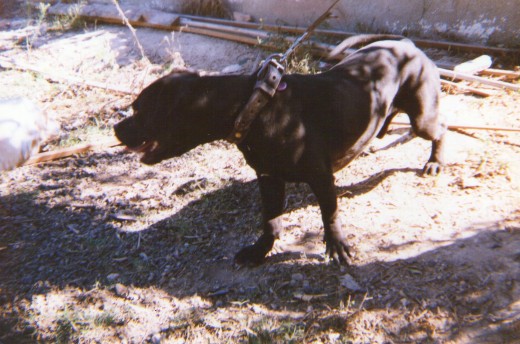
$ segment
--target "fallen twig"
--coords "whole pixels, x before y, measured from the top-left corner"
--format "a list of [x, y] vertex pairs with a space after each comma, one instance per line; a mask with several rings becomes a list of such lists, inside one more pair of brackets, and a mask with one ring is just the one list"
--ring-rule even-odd
[[[144, 49], [139, 40], [137, 36], [136, 31], [121, 8], [116, 0], [112, 0], [112, 1], [124, 23], [128, 28], [140, 52], [142, 59], [145, 63], [146, 66], [144, 74], [139, 87], [141, 91], [144, 87], [146, 79], [146, 75], [148, 74], [151, 64], [150, 61], [146, 55]], [[144, 16], [141, 15], [139, 18], [144, 20]]]
[[116, 0], [112, 0], [112, 1], [125, 25], [127, 26], [130, 31], [139, 50], [143, 59], [149, 63], [149, 60], [146, 55], [144, 49], [136, 35], [136, 31], [132, 25], [131, 24]]
[[[448, 125], [448, 129], [451, 130], [459, 130], [463, 129], [472, 130], [498, 131], [520, 132], [520, 128], [495, 127], [493, 126], [480, 126], [460, 125]], [[395, 121], [397, 122], [392, 122], [391, 125], [408, 126], [410, 126], [410, 124], [411, 123]]]
[[121, 145], [120, 141], [114, 138], [111, 138], [105, 142], [96, 144], [89, 143], [85, 144], [81, 144], [74, 146], [56, 150], [37, 154], [28, 159], [23, 165], [32, 165], [40, 163], [45, 162], [51, 161], [63, 158], [76, 154], [84, 153], [88, 151], [93, 150], [111, 147]]

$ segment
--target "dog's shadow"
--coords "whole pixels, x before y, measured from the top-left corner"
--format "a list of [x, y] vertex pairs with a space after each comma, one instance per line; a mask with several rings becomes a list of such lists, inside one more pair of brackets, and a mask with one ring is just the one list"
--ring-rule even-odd
[[[250, 218], [258, 218], [257, 213], [261, 211], [260, 195], [257, 180], [243, 182], [236, 180], [231, 180], [228, 185], [213, 192], [210, 192], [191, 202], [170, 218], [160, 221], [162, 222], [176, 220], [174, 219], [190, 217], [196, 212], [198, 218], [203, 219], [205, 223], [220, 223], [224, 220], [234, 218], [238, 215]], [[400, 173], [414, 173], [419, 176], [422, 170], [412, 168], [387, 169], [374, 174], [362, 181], [345, 186], [341, 185], [336, 187], [337, 198], [353, 198], [370, 192], [386, 179], [391, 176]], [[317, 199], [307, 184], [303, 183], [286, 183], [286, 199], [284, 213], [288, 213], [308, 206], [317, 204]], [[184, 195], [199, 189], [205, 180], [192, 180], [178, 187], [173, 194]]]
[[[190, 241], [212, 243], [205, 248], [213, 252], [207, 254], [217, 260], [225, 257], [230, 258], [243, 247], [253, 243], [261, 232], [261, 203], [257, 180], [245, 182], [233, 180], [226, 186], [215, 191], [204, 194], [199, 198], [189, 203], [173, 215], [157, 222], [143, 232], [153, 236], [156, 233], [166, 234], [182, 241], [186, 238]], [[360, 182], [346, 186], [336, 187], [338, 197], [344, 197], [353, 198], [370, 192], [388, 177], [398, 173], [413, 173], [420, 174], [420, 170], [408, 168], [386, 170], [377, 173]], [[297, 184], [291, 183], [286, 186], [286, 199], [284, 215], [311, 205], [317, 205], [317, 199], [307, 184]], [[190, 181], [177, 188], [175, 194], [186, 195], [192, 192], [199, 192], [200, 181]], [[278, 261], [291, 258], [295, 255], [287, 251], [270, 258]], [[311, 241], [316, 239], [306, 235], [300, 240], [305, 241]]]

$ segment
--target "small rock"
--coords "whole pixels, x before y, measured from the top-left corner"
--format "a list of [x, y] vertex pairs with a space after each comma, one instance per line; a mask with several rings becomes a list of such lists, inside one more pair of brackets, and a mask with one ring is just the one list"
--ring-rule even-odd
[[338, 342], [340, 340], [341, 336], [339, 333], [330, 333], [329, 335], [328, 333], [328, 338], [331, 343], [334, 342]]
[[157, 333], [155, 334], [151, 337], [151, 342], [154, 344], [160, 344], [161, 342], [161, 338], [162, 340], [161, 334]]
[[404, 307], [406, 307], [410, 305], [410, 301], [408, 299], [404, 298], [403, 297], [400, 301], [401, 305]]
[[118, 273], [112, 273], [108, 275], [107, 274], [107, 278], [106, 276], [108, 282], [111, 283], [115, 282], [120, 276]]
[[339, 277], [340, 281], [340, 284], [347, 289], [353, 292], [366, 292], [365, 288], [361, 287], [355, 279], [349, 274], [345, 274], [345, 275]]
[[277, 270], [278, 269], [274, 266], [270, 266], [268, 269], [268, 273], [271, 274], [275, 273]]
[[257, 305], [253, 305], [251, 308], [252, 311], [257, 314], [261, 314], [265, 313], [261, 307]]
[[125, 297], [129, 295], [129, 291], [127, 287], [120, 283], [119, 283], [115, 285], [114, 290], [114, 291], [116, 295], [121, 297]]
[[298, 282], [296, 281], [302, 281], [304, 278], [303, 274], [299, 273], [296, 273], [291, 276], [292, 281]]
[[473, 188], [477, 188], [481, 186], [481, 185], [480, 181], [476, 178], [472, 177], [467, 177], [469, 178], [462, 178], [460, 182], [460, 184], [461, 188], [466, 189]]

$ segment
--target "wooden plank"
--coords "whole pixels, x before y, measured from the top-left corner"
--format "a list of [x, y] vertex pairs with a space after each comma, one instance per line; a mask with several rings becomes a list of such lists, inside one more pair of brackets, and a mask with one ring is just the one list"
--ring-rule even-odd
[[507, 89], [516, 91], [520, 91], [520, 85], [499, 81], [491, 80], [484, 78], [467, 74], [461, 73], [456, 73], [456, 72], [441, 68], [438, 68], [439, 72], [441, 76], [455, 80], [463, 80], [467, 81], [476, 82], [494, 87], [501, 89]]
[[[73, 5], [59, 3], [50, 7], [47, 13], [53, 15], [70, 15], [70, 13], [77, 13], [78, 16], [89, 21], [99, 21], [104, 23], [121, 25], [123, 22], [116, 7], [112, 5], [99, 4]], [[127, 18], [130, 24], [134, 26], [147, 27], [164, 30], [170, 30], [179, 23], [179, 15], [172, 13], [168, 13], [161, 11], [140, 8], [133, 6], [126, 6], [122, 8], [123, 13]]]
[[488, 55], [482, 55], [478, 57], [469, 61], [464, 62], [456, 65], [453, 69], [456, 73], [463, 73], [473, 75], [477, 74], [482, 71], [492, 66], [492, 58]]

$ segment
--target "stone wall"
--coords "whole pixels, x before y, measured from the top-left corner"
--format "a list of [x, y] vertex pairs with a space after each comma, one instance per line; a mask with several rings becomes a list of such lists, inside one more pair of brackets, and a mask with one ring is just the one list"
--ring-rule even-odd
[[[343, 0], [336, 6], [335, 13], [338, 18], [327, 21], [331, 28], [360, 32], [389, 32], [397, 34], [406, 34], [417, 37], [439, 39], [454, 39], [459, 41], [495, 45], [505, 45], [511, 47], [520, 47], [520, 0], [361, 0]], [[249, 14], [257, 21], [262, 20], [266, 22], [306, 26], [324, 11], [333, 1], [303, 0], [227, 0], [232, 10]], [[138, 4], [146, 4], [151, 7], [178, 11], [183, 0], [124, 0], [123, 2]]]

